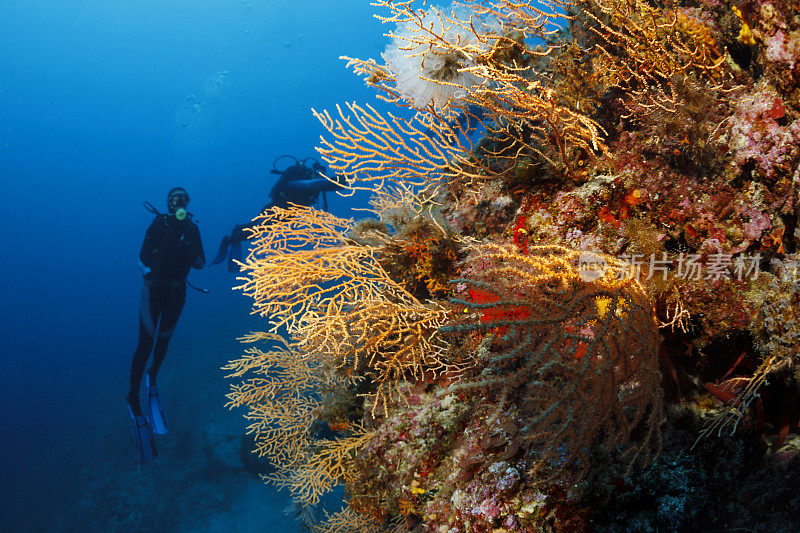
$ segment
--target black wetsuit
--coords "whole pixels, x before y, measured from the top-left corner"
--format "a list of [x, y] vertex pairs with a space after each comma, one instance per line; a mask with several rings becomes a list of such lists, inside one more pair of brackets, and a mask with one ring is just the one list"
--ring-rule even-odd
[[149, 270], [145, 276], [139, 319], [139, 341], [132, 360], [130, 379], [130, 392], [138, 405], [138, 391], [151, 350], [153, 350], [153, 361], [149, 373], [153, 382], [166, 353], [170, 339], [184, 305], [186, 292], [186, 279], [190, 268], [201, 269], [206, 263], [198, 227], [188, 217], [181, 221], [171, 215], [162, 214], [157, 216], [146, 232], [140, 255], [140, 261]]

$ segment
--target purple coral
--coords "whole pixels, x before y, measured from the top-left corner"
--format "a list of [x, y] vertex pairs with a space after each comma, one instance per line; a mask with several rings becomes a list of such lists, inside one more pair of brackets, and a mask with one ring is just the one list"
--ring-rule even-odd
[[783, 126], [778, 120], [785, 117], [785, 105], [781, 97], [767, 84], [763, 82], [757, 86], [756, 92], [744, 94], [737, 102], [730, 129], [730, 146], [733, 151], [735, 165], [741, 170], [751, 160], [766, 178], [773, 178], [778, 171], [788, 172], [797, 157], [800, 144], [800, 119]]

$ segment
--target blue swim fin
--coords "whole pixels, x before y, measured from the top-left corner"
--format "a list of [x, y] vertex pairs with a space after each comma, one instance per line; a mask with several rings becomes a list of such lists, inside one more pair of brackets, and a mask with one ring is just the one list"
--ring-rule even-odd
[[164, 407], [159, 395], [156, 383], [150, 384], [150, 374], [147, 372], [145, 386], [148, 391], [146, 406], [146, 412], [153, 432], [157, 434], [164, 434], [168, 433], [169, 429], [165, 416]]
[[129, 410], [134, 426], [134, 434], [141, 464], [146, 464], [151, 462], [158, 456], [150, 426], [146, 418], [142, 415], [135, 415], [129, 405]]

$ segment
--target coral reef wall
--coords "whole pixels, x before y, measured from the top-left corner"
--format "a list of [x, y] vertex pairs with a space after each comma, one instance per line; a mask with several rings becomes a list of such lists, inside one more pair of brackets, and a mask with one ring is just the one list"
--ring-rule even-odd
[[[800, 226], [800, 4], [791, 1], [747, 0], [733, 4], [714, 0], [572, 0], [460, 2], [447, 7], [377, 0], [378, 16], [390, 29], [383, 61], [344, 58], [384, 102], [397, 106], [392, 114], [358, 102], [315, 113], [326, 131], [318, 151], [351, 191], [371, 190], [373, 218], [355, 222], [303, 207], [269, 210], [259, 218], [241, 286], [270, 328], [242, 339], [253, 346], [226, 367], [239, 381], [229, 396], [232, 406], [247, 406], [257, 448], [276, 468], [267, 480], [289, 489], [315, 531], [688, 531], [739, 528], [789, 532], [800, 518], [800, 496], [785, 487], [800, 484]], [[335, 485], [345, 486], [343, 510], [318, 521], [311, 510]]]

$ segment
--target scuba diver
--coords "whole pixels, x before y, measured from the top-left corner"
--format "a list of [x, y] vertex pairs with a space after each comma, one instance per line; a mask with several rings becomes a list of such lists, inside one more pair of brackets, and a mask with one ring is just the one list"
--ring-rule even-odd
[[[272, 207], [286, 208], [291, 204], [310, 206], [318, 202], [321, 195], [323, 210], [328, 211], [326, 192], [340, 190], [344, 183], [344, 177], [337, 175], [335, 179], [329, 178], [325, 175], [326, 168], [314, 158], [310, 157], [301, 161], [290, 155], [282, 155], [275, 159], [270, 173], [280, 175], [279, 179], [272, 188], [269, 194], [271, 201], [262, 208], [261, 212]], [[249, 239], [244, 230], [255, 227], [256, 223], [252, 221], [246, 224], [235, 225], [230, 234], [222, 238], [218, 252], [211, 264], [215, 265], [221, 263], [227, 258], [228, 270], [232, 272], [238, 272], [238, 266], [235, 261], [241, 261], [241, 243]], [[278, 162], [287, 158], [292, 162], [285, 170], [278, 170]]]
[[[144, 279], [139, 317], [139, 340], [132, 360], [130, 376], [130, 390], [126, 399], [134, 426], [136, 442], [142, 464], [152, 461], [157, 455], [152, 433], [163, 434], [169, 431], [156, 385], [156, 376], [165, 356], [169, 342], [185, 302], [187, 278], [190, 268], [201, 269], [206, 262], [198, 227], [186, 209], [190, 197], [183, 188], [177, 187], [170, 190], [167, 198], [168, 214], [159, 213], [149, 202], [145, 202], [145, 207], [156, 215], [145, 236], [140, 253], [139, 262]], [[141, 408], [139, 394], [140, 384], [152, 349], [153, 355], [152, 366], [148, 369], [146, 378], [147, 400], [144, 414]]]

